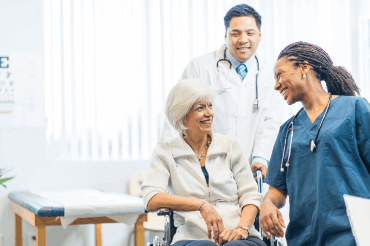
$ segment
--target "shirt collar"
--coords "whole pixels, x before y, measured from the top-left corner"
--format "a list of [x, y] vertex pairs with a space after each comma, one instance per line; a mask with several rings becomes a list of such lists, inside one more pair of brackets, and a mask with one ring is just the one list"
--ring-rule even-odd
[[[241, 64], [237, 59], [232, 56], [228, 49], [226, 51], [226, 58], [231, 61], [232, 67], [235, 69]], [[244, 64], [246, 65], [247, 69], [247, 71], [251, 71], [253, 65], [255, 60], [254, 55], [255, 57], [254, 53]]]

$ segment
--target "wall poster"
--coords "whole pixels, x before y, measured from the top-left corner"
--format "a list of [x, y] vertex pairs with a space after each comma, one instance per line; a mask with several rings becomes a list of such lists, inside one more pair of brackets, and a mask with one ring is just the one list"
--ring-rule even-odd
[[42, 53], [15, 53], [5, 54], [0, 51], [0, 127], [42, 127], [45, 125], [44, 102], [43, 69], [43, 57]]

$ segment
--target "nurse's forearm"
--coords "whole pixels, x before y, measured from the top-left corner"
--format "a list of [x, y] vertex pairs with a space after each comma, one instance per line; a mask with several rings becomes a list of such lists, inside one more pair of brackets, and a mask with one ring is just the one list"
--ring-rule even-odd
[[264, 198], [264, 201], [271, 201], [276, 207], [280, 209], [280, 208], [284, 207], [286, 200], [287, 195], [287, 191], [285, 190], [278, 189], [274, 187], [270, 186], [269, 189]]
[[154, 211], [159, 209], [160, 208], [168, 208], [174, 211], [194, 211], [198, 210], [200, 206], [203, 202], [203, 200], [195, 198], [190, 198], [164, 193], [159, 193], [155, 195], [154, 195], [148, 203], [147, 208], [148, 211]]

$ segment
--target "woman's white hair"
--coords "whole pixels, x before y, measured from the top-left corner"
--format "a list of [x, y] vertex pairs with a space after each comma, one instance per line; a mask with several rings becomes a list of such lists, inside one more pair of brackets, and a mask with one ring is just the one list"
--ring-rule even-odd
[[169, 93], [166, 101], [165, 110], [166, 115], [170, 123], [178, 132], [182, 132], [188, 128], [184, 125], [184, 121], [186, 118], [186, 116], [194, 104], [199, 101], [204, 99], [208, 99], [213, 100], [216, 95], [215, 89], [201, 80], [199, 79], [189, 79], [178, 82], [172, 89]]

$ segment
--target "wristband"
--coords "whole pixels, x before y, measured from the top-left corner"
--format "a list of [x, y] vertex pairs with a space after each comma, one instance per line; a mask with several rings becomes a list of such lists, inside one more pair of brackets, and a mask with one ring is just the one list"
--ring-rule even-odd
[[203, 200], [202, 201], [202, 202], [199, 207], [198, 210], [199, 211], [202, 206], [206, 201], [205, 199]]
[[242, 226], [238, 226], [237, 228], [241, 228], [247, 231], [249, 235], [249, 228], [247, 226], [241, 225]]

